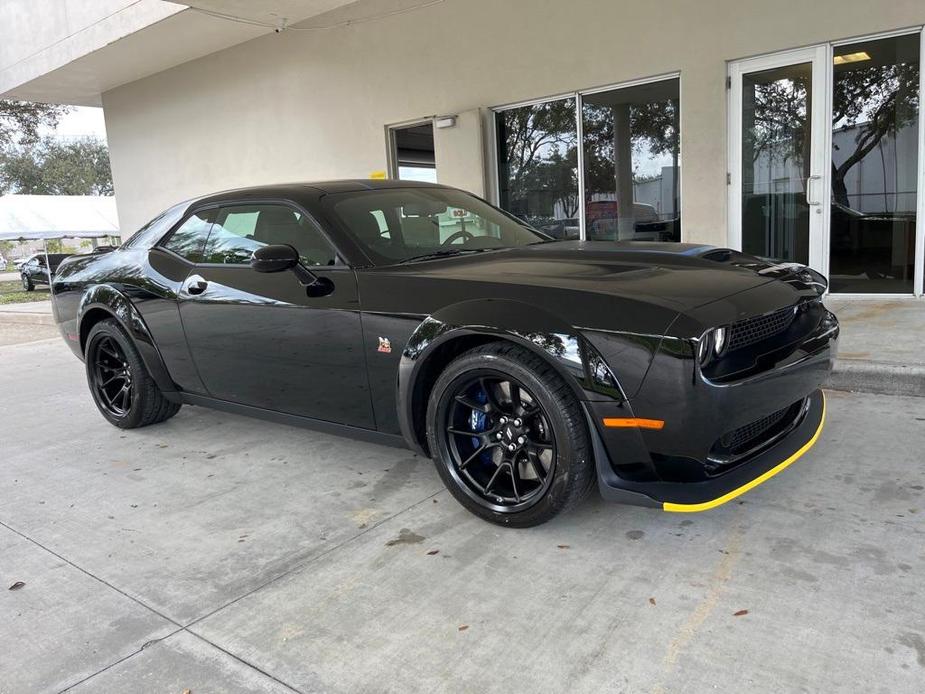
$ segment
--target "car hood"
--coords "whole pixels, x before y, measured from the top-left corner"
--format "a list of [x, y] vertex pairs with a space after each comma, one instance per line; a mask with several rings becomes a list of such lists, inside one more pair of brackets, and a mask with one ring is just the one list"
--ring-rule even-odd
[[[811, 279], [824, 282], [820, 276], [809, 276], [804, 266], [793, 264], [775, 264], [731, 250], [693, 244], [590, 241], [563, 241], [544, 243], [497, 251], [410, 263], [401, 267], [417, 275], [463, 281], [486, 282], [578, 290], [644, 301], [678, 311], [686, 311], [779, 280], [807, 286]], [[806, 287], [794, 287], [798, 292]]]

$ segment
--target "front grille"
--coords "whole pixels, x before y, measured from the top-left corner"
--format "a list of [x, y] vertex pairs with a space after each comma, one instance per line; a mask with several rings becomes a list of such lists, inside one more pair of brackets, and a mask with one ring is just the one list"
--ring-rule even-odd
[[753, 454], [773, 443], [796, 426], [805, 410], [806, 398], [726, 433], [714, 444], [707, 457], [707, 474], [716, 474], [728, 469], [732, 465], [747, 459]]
[[785, 418], [793, 406], [788, 406], [725, 434], [719, 440], [720, 445], [725, 449], [733, 453], [741, 451], [775, 425]]
[[794, 307], [790, 306], [770, 313], [740, 321], [731, 325], [729, 331], [727, 352], [743, 348], [770, 338], [786, 330], [793, 321], [795, 314]]

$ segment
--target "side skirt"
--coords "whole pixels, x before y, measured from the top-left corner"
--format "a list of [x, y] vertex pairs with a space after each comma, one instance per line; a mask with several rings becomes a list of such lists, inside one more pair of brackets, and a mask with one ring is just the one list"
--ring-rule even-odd
[[200, 406], [259, 419], [313, 430], [357, 440], [398, 448], [408, 448], [404, 439], [400, 436], [357, 427], [320, 420], [217, 399], [189, 393], [181, 393], [182, 402], [186, 404]]

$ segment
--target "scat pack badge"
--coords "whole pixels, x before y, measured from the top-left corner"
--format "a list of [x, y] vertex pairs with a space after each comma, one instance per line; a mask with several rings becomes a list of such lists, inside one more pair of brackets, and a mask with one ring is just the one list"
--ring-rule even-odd
[[392, 349], [390, 339], [379, 336], [378, 339], [378, 346], [377, 351], [383, 353], [391, 353]]

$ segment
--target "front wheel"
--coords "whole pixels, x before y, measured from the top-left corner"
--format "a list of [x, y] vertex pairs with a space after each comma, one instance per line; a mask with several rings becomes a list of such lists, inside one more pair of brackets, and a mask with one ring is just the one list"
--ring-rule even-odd
[[32, 291], [36, 288], [30, 277], [22, 273], [21, 277], [22, 285], [25, 291]]
[[110, 319], [95, 324], [90, 330], [86, 341], [85, 360], [88, 382], [95, 403], [103, 416], [112, 424], [123, 429], [136, 428], [165, 421], [177, 413], [181, 405], [166, 399], [148, 372], [140, 355], [132, 340], [117, 321]]
[[466, 352], [453, 361], [438, 378], [431, 393], [427, 414], [428, 443], [439, 473], [449, 490], [464, 507], [484, 519], [504, 526], [523, 527], [538, 525], [577, 504], [590, 490], [594, 480], [594, 467], [585, 421], [579, 404], [570, 388], [550, 365], [527, 349], [505, 343], [491, 343]]

